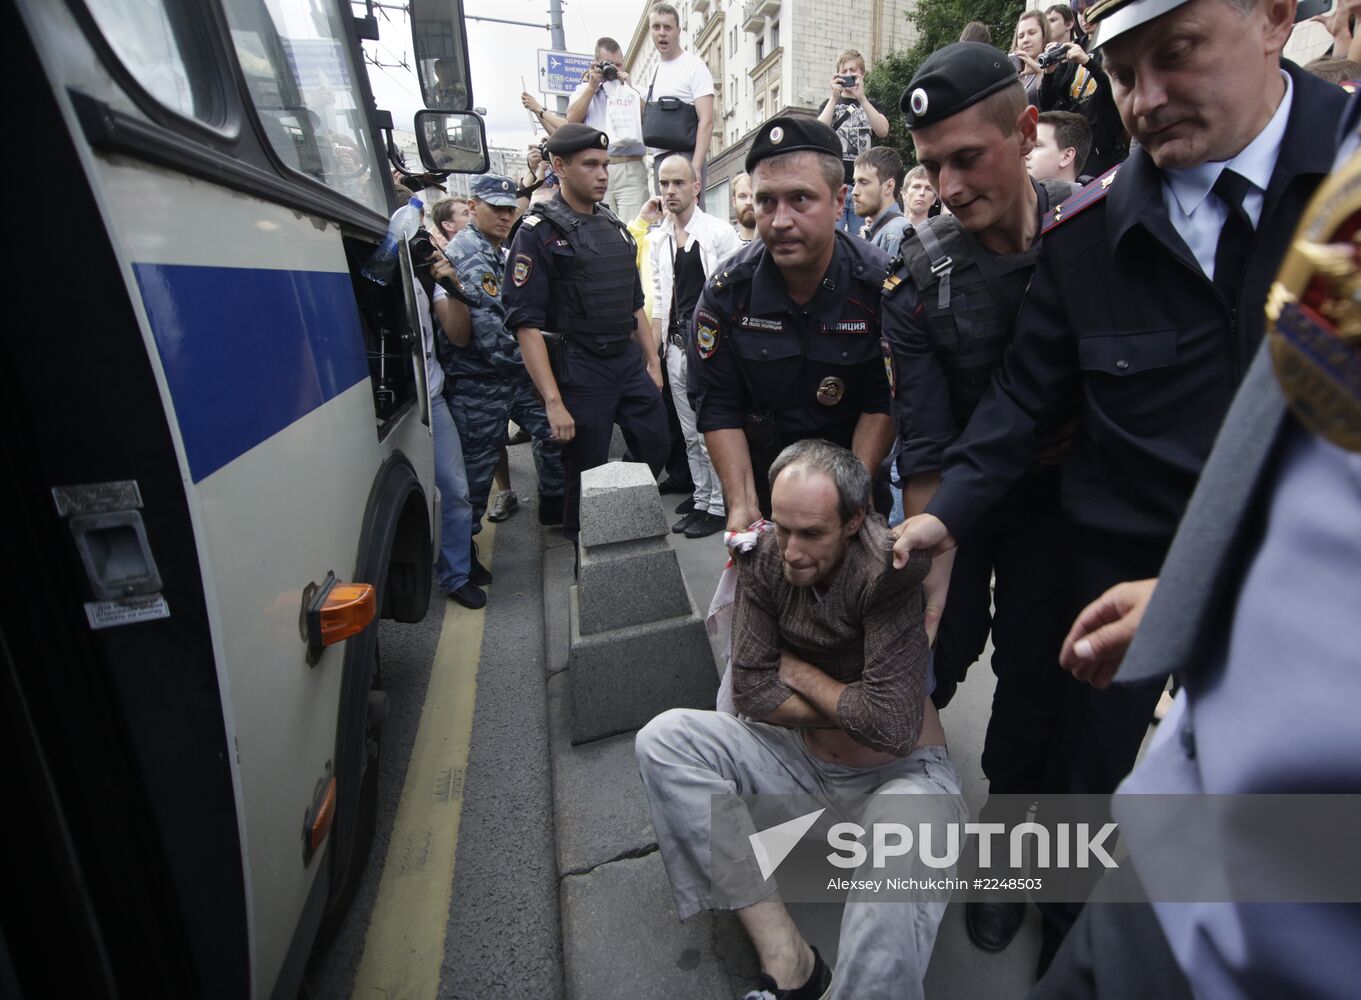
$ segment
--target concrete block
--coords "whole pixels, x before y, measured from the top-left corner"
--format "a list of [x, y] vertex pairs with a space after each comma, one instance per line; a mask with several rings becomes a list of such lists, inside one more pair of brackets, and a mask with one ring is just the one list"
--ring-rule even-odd
[[572, 698], [572, 743], [580, 743], [638, 729], [659, 713], [672, 707], [713, 708], [718, 682], [705, 625], [691, 605], [688, 615], [592, 635], [581, 634], [578, 588], [571, 590], [569, 676]]
[[728, 1000], [749, 990], [760, 967], [734, 913], [702, 912], [683, 924], [679, 922], [660, 854], [654, 853], [640, 858], [613, 862], [585, 874], [562, 878], [560, 898], [563, 932], [564, 974], [567, 1000], [636, 1000], [641, 997], [682, 997], [688, 1000]]
[[653, 848], [656, 840], [634, 750], [634, 733], [624, 734], [578, 746], [571, 745], [571, 710], [568, 677], [560, 674], [549, 679], [547, 691], [554, 794], [554, 825], [558, 870], [561, 876], [581, 874], [604, 863], [622, 858], [640, 856]]
[[655, 481], [647, 465], [640, 463], [610, 462], [581, 473], [580, 531], [579, 543], [587, 547], [664, 536], [669, 530]]
[[692, 605], [675, 551], [661, 537], [643, 541], [582, 548], [578, 578], [581, 635], [593, 635], [610, 630], [688, 615]]

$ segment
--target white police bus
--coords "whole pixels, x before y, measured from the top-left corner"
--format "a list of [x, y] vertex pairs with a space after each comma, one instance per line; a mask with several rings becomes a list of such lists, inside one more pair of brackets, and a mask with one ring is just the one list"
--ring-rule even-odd
[[[383, 712], [376, 618], [419, 622], [428, 608], [437, 507], [425, 380], [408, 260], [385, 288], [359, 276], [394, 207], [383, 133], [392, 120], [374, 108], [359, 41], [378, 34], [372, 7], [329, 0], [4, 0], [4, 97], [11, 133], [3, 193], [10, 248], [0, 380], [5, 524], [0, 621], [0, 695], [5, 865], [0, 884], [0, 996], [293, 997], [319, 929], [337, 919], [367, 857], [376, 809], [377, 747]], [[484, 130], [472, 113], [463, 16], [457, 0], [412, 0], [413, 35], [427, 110], [416, 117], [426, 166], [461, 172], [486, 170]]]

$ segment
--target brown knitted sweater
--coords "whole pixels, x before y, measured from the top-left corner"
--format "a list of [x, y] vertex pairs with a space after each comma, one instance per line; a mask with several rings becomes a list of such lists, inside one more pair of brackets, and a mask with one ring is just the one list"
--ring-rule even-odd
[[820, 600], [810, 587], [793, 586], [784, 579], [781, 553], [774, 531], [762, 535], [752, 553], [737, 556], [738, 581], [732, 625], [732, 668], [735, 705], [740, 713], [760, 721], [795, 693], [778, 679], [779, 653], [785, 649], [847, 685], [837, 704], [837, 721], [852, 738], [867, 747], [899, 756], [912, 753], [920, 734], [927, 679], [928, 649], [923, 620], [924, 603], [921, 583], [931, 563], [927, 555], [915, 552], [904, 571], [892, 569], [892, 539], [882, 519], [872, 514], [849, 544], [841, 564]]

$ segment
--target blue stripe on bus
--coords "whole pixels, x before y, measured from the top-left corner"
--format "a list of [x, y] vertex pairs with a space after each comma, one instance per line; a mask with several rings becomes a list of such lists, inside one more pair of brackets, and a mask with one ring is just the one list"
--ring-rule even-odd
[[169, 386], [194, 483], [199, 481], [369, 376], [362, 333], [350, 277], [344, 273], [152, 264], [135, 264], [135, 270]]

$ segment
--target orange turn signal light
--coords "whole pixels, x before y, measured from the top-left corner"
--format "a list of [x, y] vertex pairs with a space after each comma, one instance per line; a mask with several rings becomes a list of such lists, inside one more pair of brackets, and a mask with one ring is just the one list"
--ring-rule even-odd
[[316, 852], [329, 833], [332, 826], [335, 814], [337, 782], [333, 776], [327, 783], [322, 794], [314, 805], [309, 817], [307, 834], [310, 852]]
[[357, 583], [337, 583], [326, 596], [320, 609], [320, 629], [322, 646], [328, 646], [360, 632], [373, 621], [376, 611], [376, 590], [371, 584]]
[[377, 612], [376, 589], [373, 585], [364, 583], [342, 583], [330, 572], [321, 584], [311, 583], [303, 591], [303, 608], [300, 622], [302, 637], [307, 646], [307, 662], [314, 667], [319, 661], [324, 648], [360, 633], [374, 621]]

